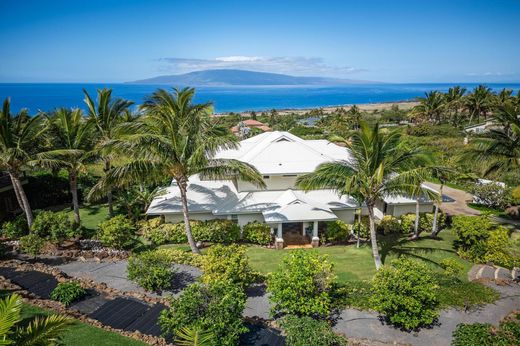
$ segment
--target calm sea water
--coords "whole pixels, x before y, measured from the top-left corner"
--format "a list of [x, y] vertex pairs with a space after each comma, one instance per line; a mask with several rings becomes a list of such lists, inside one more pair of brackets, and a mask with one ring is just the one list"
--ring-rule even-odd
[[[196, 102], [213, 102], [216, 112], [220, 112], [293, 108], [304, 108], [319, 107], [348, 104], [356, 104], [410, 100], [431, 90], [445, 91], [454, 84], [426, 84], [380, 84], [320, 87], [313, 86], [283, 87], [198, 87], [196, 95]], [[47, 111], [57, 107], [84, 107], [82, 89], [85, 88], [92, 96], [97, 88], [106, 87], [112, 88], [114, 95], [140, 103], [148, 95], [158, 88], [169, 88], [165, 85], [108, 84], [23, 84], [0, 83], [0, 97], [2, 101], [7, 96], [11, 97], [11, 104], [14, 112], [22, 108], [28, 108], [32, 114], [40, 110]], [[497, 92], [503, 88], [513, 89], [516, 94], [520, 88], [520, 83], [515, 84], [486, 84]], [[459, 83], [469, 89], [474, 88], [477, 84]]]

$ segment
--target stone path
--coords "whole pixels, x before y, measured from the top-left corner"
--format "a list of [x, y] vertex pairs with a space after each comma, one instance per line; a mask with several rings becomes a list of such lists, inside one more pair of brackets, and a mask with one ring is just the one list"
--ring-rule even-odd
[[502, 267], [480, 264], [473, 266], [468, 273], [468, 278], [470, 281], [482, 279], [495, 280], [513, 280], [517, 279], [520, 274], [520, 270], [516, 268], [512, 270], [507, 269]]

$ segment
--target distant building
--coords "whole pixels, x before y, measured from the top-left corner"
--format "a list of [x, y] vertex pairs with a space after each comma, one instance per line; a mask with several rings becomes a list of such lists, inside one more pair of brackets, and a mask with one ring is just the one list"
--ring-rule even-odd
[[469, 134], [470, 133], [475, 134], [484, 133], [488, 131], [493, 128], [497, 128], [499, 126], [496, 122], [494, 118], [491, 118], [485, 121], [485, 122], [473, 125], [467, 126], [464, 129], [465, 132]]
[[248, 120], [240, 121], [238, 125], [231, 128], [231, 131], [236, 135], [240, 137], [249, 137], [247, 136], [251, 131], [253, 129], [258, 129], [262, 131], [263, 132], [268, 132], [273, 130], [270, 127], [263, 123], [259, 121], [251, 119], [246, 119]]

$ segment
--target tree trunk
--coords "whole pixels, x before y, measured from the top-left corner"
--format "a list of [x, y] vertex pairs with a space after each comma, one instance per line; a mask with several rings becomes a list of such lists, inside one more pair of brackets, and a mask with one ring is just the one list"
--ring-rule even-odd
[[[110, 186], [108, 186], [107, 191], [107, 195], [108, 211], [109, 217], [112, 217], [114, 215], [113, 210], [113, 197], [112, 190]], [[104, 171], [106, 175], [110, 170], [111, 168], [111, 164], [110, 160], [106, 159], [105, 162], [105, 164]]]
[[78, 191], [77, 184], [77, 173], [74, 169], [69, 172], [69, 177], [70, 189], [72, 197], [72, 201], [74, 218], [74, 222], [78, 225], [81, 223], [79, 209]]
[[362, 209], [359, 210], [358, 219], [357, 236], [357, 242], [356, 247], [359, 248], [360, 246], [360, 235], [361, 223]]
[[436, 202], [435, 208], [434, 217], [432, 228], [432, 231], [431, 236], [433, 237], [437, 237], [438, 231], [438, 212], [442, 203], [442, 199], [443, 183], [442, 185], [441, 183], [439, 192], [440, 194], [440, 199], [437, 204]]
[[24, 212], [25, 212], [29, 228], [31, 228], [33, 223], [33, 214], [29, 202], [22, 185], [18, 175], [17, 175], [13, 173], [9, 173], [13, 186], [13, 188], [17, 190], [19, 198], [19, 202], [21, 202], [21, 207]]
[[[17, 201], [22, 211], [22, 212], [26, 212], [25, 211], [21, 197], [18, 188], [14, 185], [16, 184], [12, 183], [13, 187], [13, 191], [14, 191]], [[11, 180], [12, 182], [12, 179]]]
[[420, 210], [420, 206], [418, 198], [416, 201], [415, 224], [414, 225], [414, 232], [413, 239], [418, 239], [419, 235], [419, 228]]
[[372, 252], [376, 268], [376, 270], [379, 270], [381, 266], [382, 265], [377, 242], [375, 227], [374, 212], [373, 208], [375, 207], [367, 202], [368, 213], [369, 219], [369, 224], [371, 240]]
[[189, 214], [187, 202], [187, 182], [183, 179], [176, 179], [178, 185], [180, 190], [181, 196], [181, 201], [185, 226], [185, 231], [187, 236], [188, 242], [193, 253], [200, 254], [200, 251], [196, 245], [191, 230], [191, 226], [189, 220]]

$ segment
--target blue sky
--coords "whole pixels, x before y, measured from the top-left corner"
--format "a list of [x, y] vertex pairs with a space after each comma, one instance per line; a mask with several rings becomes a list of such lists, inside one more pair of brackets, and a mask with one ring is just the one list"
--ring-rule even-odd
[[63, 1], [1, 0], [0, 5], [0, 82], [122, 82], [165, 74], [174, 74], [210, 68], [238, 68], [301, 75], [317, 75], [390, 82], [520, 82], [520, 1], [481, 0], [421, 1], [269, 1], [203, 1], [115, 0]]

